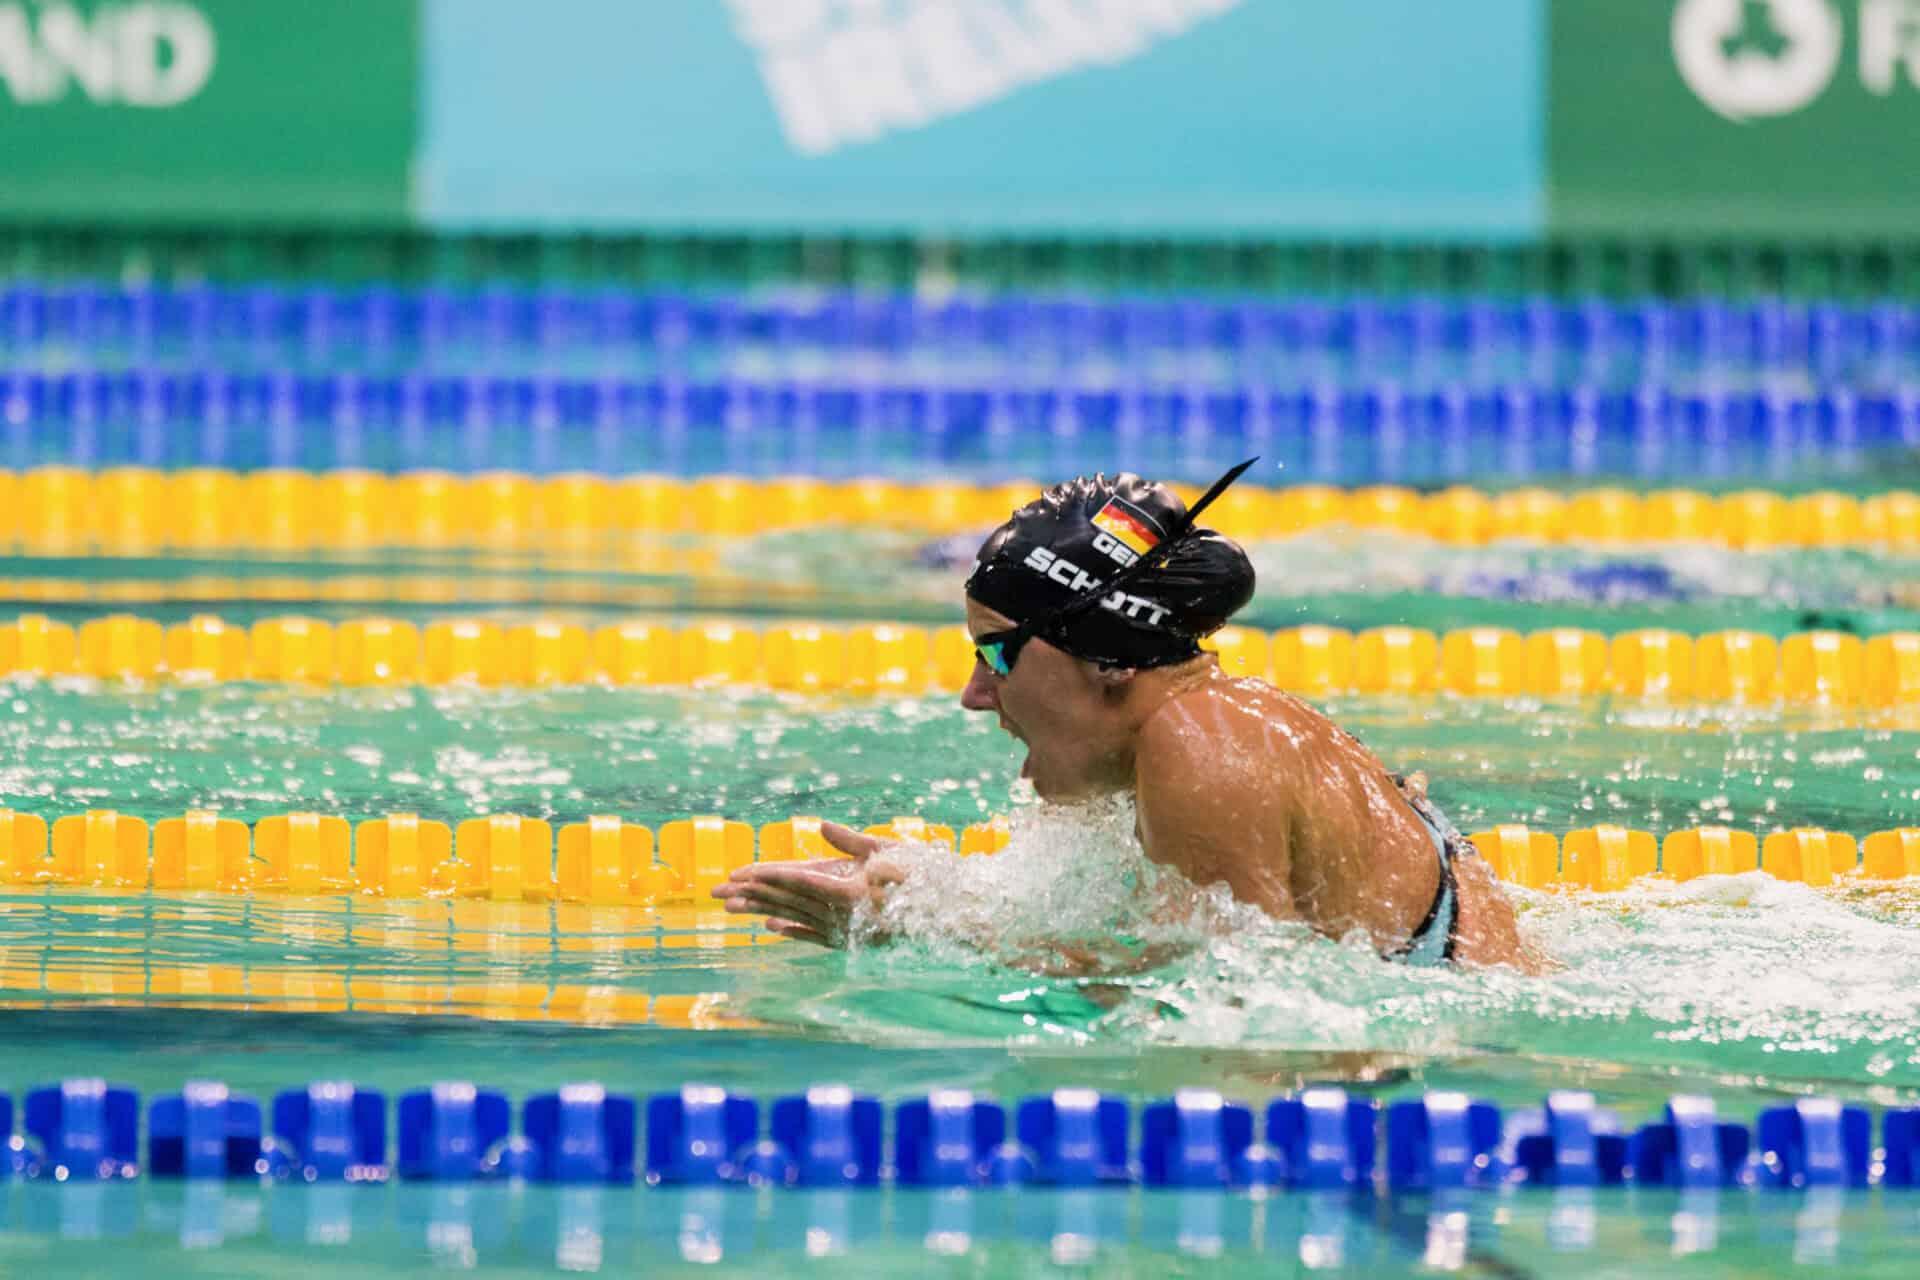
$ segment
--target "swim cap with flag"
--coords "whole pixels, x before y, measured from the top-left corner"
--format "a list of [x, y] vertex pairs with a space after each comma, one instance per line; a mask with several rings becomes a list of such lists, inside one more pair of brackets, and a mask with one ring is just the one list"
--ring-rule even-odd
[[1051, 487], [994, 531], [980, 548], [965, 593], [1075, 657], [1116, 667], [1147, 668], [1168, 665], [1198, 656], [1200, 639], [1218, 629], [1253, 596], [1254, 570], [1240, 546], [1214, 531], [1193, 526], [1205, 507], [1253, 463], [1252, 458], [1225, 474], [1190, 511], [1171, 490], [1130, 473], [1081, 477]]

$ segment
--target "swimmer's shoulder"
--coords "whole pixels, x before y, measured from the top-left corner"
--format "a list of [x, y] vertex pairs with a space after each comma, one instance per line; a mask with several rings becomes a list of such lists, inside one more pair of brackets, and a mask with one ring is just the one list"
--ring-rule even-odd
[[1233, 678], [1217, 672], [1168, 698], [1142, 726], [1136, 752], [1141, 770], [1198, 770], [1224, 780], [1238, 768], [1264, 775], [1312, 741], [1325, 721], [1308, 705], [1260, 680]]

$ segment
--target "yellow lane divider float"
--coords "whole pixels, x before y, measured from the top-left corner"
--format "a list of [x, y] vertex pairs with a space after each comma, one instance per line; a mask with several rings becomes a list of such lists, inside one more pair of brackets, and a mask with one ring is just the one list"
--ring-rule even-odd
[[[316, 685], [545, 686], [597, 683], [616, 686], [741, 685], [795, 692], [916, 693], [959, 690], [973, 670], [972, 646], [964, 628], [881, 623], [856, 625], [623, 622], [596, 627], [550, 620], [503, 624], [469, 617], [416, 625], [383, 617], [331, 623], [305, 617], [271, 617], [245, 628], [208, 615], [170, 626], [128, 614], [103, 617], [74, 628], [35, 614], [0, 623], [0, 674], [205, 683], [243, 680]], [[1782, 638], [1737, 629], [1693, 636], [1669, 630], [1633, 630], [1611, 636], [1572, 627], [1525, 633], [1494, 626], [1445, 632], [1391, 625], [1358, 632], [1312, 624], [1272, 632], [1228, 626], [1207, 641], [1230, 673], [1268, 679], [1283, 688], [1309, 694], [1456, 695], [1542, 698], [1602, 695], [1677, 703], [1786, 703], [1879, 709], [1920, 704], [1920, 631], [1863, 637], [1836, 631], [1806, 631]]]
[[[479, 473], [335, 471], [111, 468], [98, 471], [59, 466], [0, 473], [0, 547], [37, 555], [141, 555], [170, 550], [294, 552], [380, 548], [587, 549], [622, 534], [683, 533], [735, 536], [809, 527], [860, 526], [943, 533], [992, 527], [1039, 491], [1035, 481], [996, 485], [908, 484], [872, 478], [837, 482], [795, 476], [760, 479], [721, 475], [692, 479], [647, 475]], [[1491, 493], [1462, 486], [1427, 494], [1397, 485], [1344, 489], [1312, 485], [1270, 489], [1247, 485], [1228, 491], [1209, 512], [1208, 524], [1244, 539], [1278, 538], [1339, 524], [1468, 545], [1508, 539], [1605, 544], [1699, 542], [1744, 549], [1802, 546], [1875, 546], [1920, 549], [1920, 493], [1897, 491], [1861, 498], [1831, 491], [1796, 495], [1753, 489], [1718, 495], [1683, 488], [1645, 492], [1603, 487], [1566, 494], [1538, 487]]]
[[[758, 828], [719, 816], [695, 816], [652, 828], [602, 814], [555, 829], [546, 820], [500, 813], [449, 824], [411, 814], [395, 814], [350, 825], [341, 817], [302, 812], [261, 818], [253, 827], [206, 810], [154, 822], [104, 809], [47, 820], [0, 808], [0, 885], [310, 895], [353, 894], [390, 899], [453, 898], [508, 903], [565, 903], [611, 906], [699, 906], [734, 870], [757, 861], [789, 861], [835, 856], [820, 834], [821, 818], [793, 817]], [[1652, 875], [1675, 881], [1758, 870], [1784, 880], [1827, 886], [1843, 876], [1882, 882], [1920, 877], [1920, 827], [1889, 829], [1865, 837], [1799, 826], [1765, 835], [1719, 826], [1690, 827], [1664, 836], [1606, 824], [1555, 834], [1506, 824], [1470, 836], [1502, 880], [1529, 887], [1616, 890]], [[1010, 825], [1002, 818], [956, 830], [912, 816], [864, 828], [870, 834], [957, 849], [962, 856], [997, 853], [1010, 842]]]

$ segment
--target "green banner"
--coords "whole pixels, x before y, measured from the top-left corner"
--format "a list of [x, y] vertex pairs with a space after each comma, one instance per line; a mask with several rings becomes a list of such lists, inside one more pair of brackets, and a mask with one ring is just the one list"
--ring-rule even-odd
[[1920, 239], [1920, 166], [1913, 162], [1920, 133], [1920, 0], [1551, 0], [1549, 8], [1548, 179], [1550, 228], [1557, 234], [1804, 237], [1828, 241], [1863, 236]]
[[408, 180], [416, 131], [419, 28], [417, 0], [331, 0], [297, 5], [270, 0], [0, 0], [0, 216], [72, 222], [399, 223], [407, 217]]

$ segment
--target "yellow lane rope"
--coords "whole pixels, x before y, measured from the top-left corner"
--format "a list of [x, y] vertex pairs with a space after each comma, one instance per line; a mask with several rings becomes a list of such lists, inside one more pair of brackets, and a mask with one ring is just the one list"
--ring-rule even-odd
[[[653, 828], [602, 814], [564, 825], [512, 814], [493, 814], [449, 824], [404, 813], [352, 823], [338, 816], [299, 812], [262, 818], [252, 826], [207, 810], [153, 822], [102, 808], [53, 820], [0, 808], [0, 885], [214, 893], [353, 894], [400, 900], [443, 898], [508, 903], [559, 903], [616, 907], [710, 907], [709, 890], [748, 863], [833, 857], [816, 817], [794, 817], [755, 828], [720, 816], [694, 816]], [[1719, 826], [1685, 828], [1657, 837], [1651, 832], [1605, 824], [1556, 834], [1505, 824], [1470, 837], [1503, 880], [1528, 887], [1615, 891], [1652, 876], [1680, 883], [1706, 875], [1760, 871], [1779, 878], [1823, 887], [1843, 878], [1884, 882], [1920, 876], [1920, 827], [1894, 828], [1864, 837], [1802, 826], [1762, 834]], [[904, 815], [866, 829], [870, 834], [956, 849], [963, 855], [995, 854], [1012, 838], [1005, 818], [955, 829]]]
[[[531, 475], [507, 472], [478, 473], [333, 471], [116, 468], [47, 467], [0, 474], [0, 549], [31, 555], [144, 555], [170, 551], [313, 552], [393, 547], [591, 550], [633, 535], [688, 533], [734, 536], [819, 527], [877, 527], [933, 534], [988, 529], [1038, 493], [1039, 484], [905, 484], [876, 478], [836, 482], [803, 477]], [[1507, 539], [1604, 545], [1703, 543], [1742, 549], [1827, 546], [1920, 550], [1920, 494], [1900, 490], [1863, 498], [1835, 492], [1789, 495], [1755, 488], [1715, 496], [1698, 490], [1598, 488], [1566, 493], [1535, 487], [1495, 493], [1460, 486], [1429, 494], [1385, 484], [1349, 490], [1313, 485], [1269, 489], [1243, 484], [1217, 501], [1207, 523], [1232, 536], [1250, 540], [1286, 537], [1324, 526], [1343, 525], [1470, 546]]]
[[[631, 686], [746, 686], [786, 692], [846, 692], [908, 695], [960, 689], [973, 669], [972, 645], [964, 628], [883, 623], [855, 624], [624, 621], [594, 627], [555, 619], [502, 624], [485, 618], [445, 619], [421, 626], [385, 617], [331, 623], [300, 616], [269, 617], [244, 627], [207, 614], [169, 626], [148, 618], [118, 614], [72, 626], [30, 613], [0, 624], [0, 674], [192, 683], [246, 680], [316, 685]], [[1231, 674], [1265, 678], [1288, 690], [1315, 695], [1355, 694], [1574, 697], [1597, 695], [1670, 703], [1790, 704], [1877, 709], [1920, 705], [1920, 632], [1892, 632], [1864, 638], [1839, 631], [1802, 631], [1781, 638], [1739, 629], [1698, 635], [1648, 628], [1606, 636], [1590, 629], [1554, 628], [1526, 634], [1499, 626], [1438, 632], [1398, 625], [1360, 631], [1312, 625], [1274, 631], [1228, 626], [1207, 642]]]

